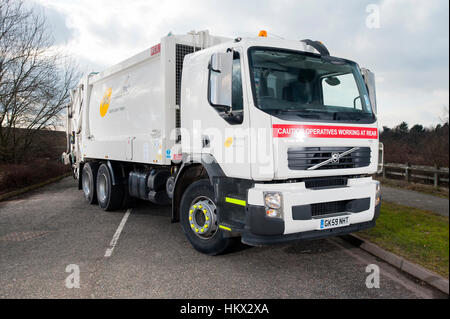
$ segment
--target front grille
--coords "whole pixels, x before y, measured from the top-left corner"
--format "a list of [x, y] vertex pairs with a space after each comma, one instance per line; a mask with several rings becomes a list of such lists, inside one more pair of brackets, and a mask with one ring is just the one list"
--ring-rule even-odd
[[[181, 82], [182, 76], [183, 63], [185, 55], [189, 54], [194, 52], [194, 47], [192, 46], [184, 45], [180, 44], [176, 44], [176, 105], [180, 105]], [[176, 111], [176, 126], [178, 129], [181, 125], [180, 120], [180, 111], [178, 108]]]
[[343, 201], [339, 201], [322, 203], [312, 204], [311, 207], [311, 213], [312, 217], [337, 213], [345, 212], [346, 210], [347, 204], [349, 203], [348, 199]]
[[330, 202], [293, 206], [292, 209], [292, 214], [293, 220], [309, 220], [316, 217], [342, 213], [358, 213], [366, 211], [370, 209], [370, 197], [364, 198]]
[[304, 180], [305, 184], [306, 189], [322, 188], [337, 187], [347, 186], [347, 184], [348, 178], [346, 177], [336, 176], [336, 177], [314, 178]]
[[[292, 170], [306, 170], [331, 158], [335, 154], [340, 154], [353, 148], [351, 147], [297, 147], [297, 148], [288, 148], [288, 167]], [[342, 169], [366, 167], [370, 165], [371, 149], [368, 147], [359, 147], [358, 149], [334, 162], [331, 162], [315, 169], [317, 170], [332, 169]]]

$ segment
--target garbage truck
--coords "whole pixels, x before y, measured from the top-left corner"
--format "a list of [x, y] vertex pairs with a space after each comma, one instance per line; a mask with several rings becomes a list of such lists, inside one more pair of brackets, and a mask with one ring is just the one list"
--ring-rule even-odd
[[159, 43], [140, 53], [99, 73], [86, 74], [71, 93], [71, 100], [67, 108], [67, 150], [62, 156], [65, 164], [71, 165], [74, 177], [87, 202], [107, 211], [131, 208], [140, 199], [160, 205], [171, 205], [171, 222], [179, 222], [188, 240], [196, 250], [212, 256], [222, 253], [237, 239], [248, 245], [258, 246], [347, 234], [374, 227], [380, 212], [380, 183], [372, 178], [382, 165], [382, 154], [378, 135], [377, 106], [374, 73], [350, 60], [333, 56], [323, 42], [308, 39], [287, 40], [268, 36], [265, 31], [252, 38], [230, 38], [211, 35], [208, 31], [192, 32], [185, 35], [166, 35]]

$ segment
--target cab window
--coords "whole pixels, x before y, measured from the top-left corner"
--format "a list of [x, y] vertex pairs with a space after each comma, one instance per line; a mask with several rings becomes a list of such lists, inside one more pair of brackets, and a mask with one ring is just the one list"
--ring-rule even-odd
[[[240, 55], [238, 52], [234, 52], [233, 56], [232, 71], [232, 75], [231, 110], [226, 110], [220, 106], [216, 106], [210, 102], [210, 103], [216, 110], [224, 120], [233, 125], [242, 124], [243, 120], [243, 96], [242, 79], [242, 75]], [[215, 72], [210, 70], [209, 82], [210, 80], [209, 90], [215, 86], [212, 84], [215, 79]], [[211, 96], [211, 92], [209, 92], [209, 96]]]

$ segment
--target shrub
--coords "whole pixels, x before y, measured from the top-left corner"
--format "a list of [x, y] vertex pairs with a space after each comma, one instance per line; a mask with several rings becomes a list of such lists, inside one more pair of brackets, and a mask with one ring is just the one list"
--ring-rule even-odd
[[60, 176], [70, 171], [70, 167], [54, 160], [42, 159], [37, 159], [37, 160], [30, 162], [19, 164], [6, 164], [0, 165], [0, 193], [4, 193], [42, 182], [52, 178]]

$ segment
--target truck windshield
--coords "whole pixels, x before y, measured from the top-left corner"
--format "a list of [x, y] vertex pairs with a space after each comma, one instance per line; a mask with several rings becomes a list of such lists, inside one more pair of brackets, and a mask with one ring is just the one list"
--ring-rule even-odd
[[332, 62], [317, 55], [305, 52], [265, 48], [250, 48], [249, 55], [254, 100], [257, 107], [263, 111], [286, 120], [297, 120], [301, 119], [315, 121], [373, 123], [375, 118], [370, 105], [367, 91], [362, 77], [356, 64], [346, 60], [340, 60]]

